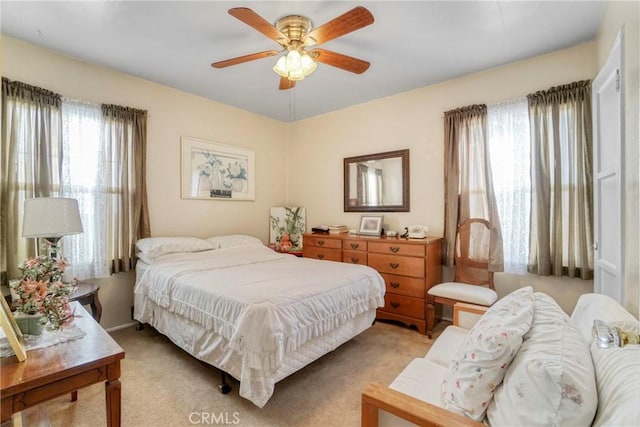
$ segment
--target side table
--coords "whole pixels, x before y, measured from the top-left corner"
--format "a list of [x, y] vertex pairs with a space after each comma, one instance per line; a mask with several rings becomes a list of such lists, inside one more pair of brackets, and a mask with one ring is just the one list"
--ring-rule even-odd
[[76, 290], [69, 296], [69, 302], [77, 301], [82, 305], [90, 305], [93, 318], [99, 323], [101, 319], [102, 307], [98, 297], [98, 293], [100, 286], [91, 282], [85, 282], [79, 281], [76, 286]]
[[[83, 338], [29, 351], [26, 361], [18, 362], [15, 356], [0, 358], [0, 424], [10, 420], [13, 414], [41, 404], [48, 400], [96, 383], [104, 382], [107, 427], [117, 427], [121, 425], [121, 376], [120, 362], [125, 356], [124, 351], [110, 335], [92, 318], [80, 315], [74, 319], [74, 323], [86, 334]], [[76, 311], [86, 311], [77, 301], [71, 304]]]

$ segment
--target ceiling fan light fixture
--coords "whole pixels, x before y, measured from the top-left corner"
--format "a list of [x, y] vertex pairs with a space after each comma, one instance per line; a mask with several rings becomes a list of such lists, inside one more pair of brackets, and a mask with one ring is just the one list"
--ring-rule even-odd
[[301, 80], [313, 72], [317, 68], [317, 64], [313, 60], [307, 52], [303, 51], [301, 55], [297, 50], [292, 50], [280, 57], [273, 68], [274, 72], [279, 75], [293, 81]]

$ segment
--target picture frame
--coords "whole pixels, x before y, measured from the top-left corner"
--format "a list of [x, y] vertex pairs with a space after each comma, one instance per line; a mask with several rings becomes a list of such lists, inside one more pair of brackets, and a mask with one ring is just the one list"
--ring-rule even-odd
[[383, 219], [384, 215], [361, 215], [360, 225], [357, 234], [368, 235], [373, 235], [380, 236], [382, 232]]
[[0, 324], [7, 337], [8, 341], [16, 356], [19, 362], [25, 361], [27, 357], [26, 349], [24, 343], [22, 334], [14, 318], [10, 308], [3, 296], [0, 297], [2, 307], [0, 309]]
[[255, 155], [254, 151], [243, 147], [227, 145], [201, 139], [185, 136], [181, 136], [181, 198], [186, 199], [217, 200], [255, 200]]

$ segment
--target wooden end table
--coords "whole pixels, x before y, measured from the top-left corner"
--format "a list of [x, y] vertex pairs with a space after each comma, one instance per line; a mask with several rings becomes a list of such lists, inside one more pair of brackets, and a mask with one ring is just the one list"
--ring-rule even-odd
[[107, 426], [119, 427], [121, 423], [121, 397], [120, 362], [125, 356], [124, 351], [77, 301], [71, 303], [77, 316], [73, 322], [87, 334], [82, 338], [27, 352], [27, 360], [19, 363], [15, 356], [0, 358], [0, 392], [1, 400], [0, 423], [10, 421], [13, 414], [41, 404], [51, 399], [99, 382], [105, 381], [106, 409]]
[[101, 319], [102, 307], [98, 297], [98, 293], [100, 286], [91, 282], [83, 282], [81, 281], [76, 284], [76, 289], [69, 297], [69, 301], [78, 301], [82, 305], [90, 305], [93, 318], [99, 323]]

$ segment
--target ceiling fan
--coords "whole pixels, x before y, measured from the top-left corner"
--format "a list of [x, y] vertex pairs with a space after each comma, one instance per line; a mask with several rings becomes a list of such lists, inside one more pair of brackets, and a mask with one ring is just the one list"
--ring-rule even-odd
[[324, 43], [374, 23], [374, 17], [366, 8], [359, 6], [314, 29], [311, 20], [303, 16], [297, 15], [289, 15], [280, 19], [273, 25], [249, 8], [240, 7], [229, 9], [228, 13], [281, 45], [283, 50], [268, 50], [212, 63], [213, 68], [222, 68], [272, 56], [285, 52], [273, 68], [276, 73], [281, 76], [279, 89], [284, 90], [293, 88], [297, 82], [312, 73], [317, 67], [315, 61], [336, 67], [353, 73], [360, 74], [367, 70], [370, 66], [369, 62], [325, 49], [317, 48], [307, 51], [306, 47]]

